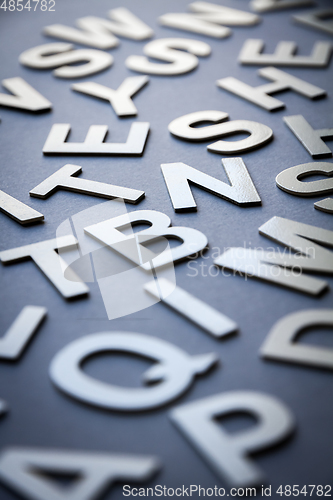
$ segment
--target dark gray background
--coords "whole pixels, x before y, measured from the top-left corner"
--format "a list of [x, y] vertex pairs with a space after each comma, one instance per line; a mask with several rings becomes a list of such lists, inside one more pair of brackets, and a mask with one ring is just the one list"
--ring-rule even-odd
[[[147, 0], [56, 1], [55, 12], [0, 12], [1, 79], [21, 76], [53, 103], [53, 111], [37, 115], [1, 107], [0, 139], [1, 189], [45, 214], [45, 223], [25, 228], [0, 213], [1, 250], [53, 238], [60, 223], [72, 215], [103, 201], [97, 198], [60, 191], [46, 201], [29, 198], [28, 191], [66, 163], [82, 165], [84, 178], [145, 190], [146, 198], [136, 207], [128, 204], [128, 210], [145, 209], [159, 210], [171, 216], [173, 225], [194, 227], [207, 235], [210, 246], [205, 263], [212, 265], [212, 247], [223, 249], [230, 246], [271, 247], [273, 243], [258, 234], [258, 227], [275, 215], [332, 230], [332, 215], [314, 210], [314, 199], [292, 197], [275, 186], [275, 176], [286, 168], [312, 160], [283, 122], [282, 116], [301, 114], [316, 128], [332, 127], [332, 64], [324, 69], [284, 68], [288, 72], [329, 91], [326, 99], [311, 101], [293, 92], [282, 93], [276, 96], [286, 103], [286, 109], [272, 114], [218, 88], [214, 81], [231, 75], [253, 86], [265, 83], [257, 74], [257, 67], [243, 67], [236, 61], [246, 38], [263, 38], [268, 53], [274, 52], [277, 41], [290, 40], [297, 42], [301, 54], [308, 55], [316, 40], [333, 40], [330, 36], [293, 23], [291, 16], [304, 10], [294, 9], [262, 15], [262, 23], [252, 27], [234, 27], [232, 37], [220, 40], [158, 26], [157, 19], [163, 12], [186, 12], [187, 2], [182, 0], [157, 1]], [[203, 276], [191, 277], [186, 261], [176, 265], [177, 284], [226, 314], [239, 324], [239, 334], [217, 341], [160, 303], [140, 312], [112, 321], [108, 321], [97, 283], [90, 284], [90, 298], [66, 302], [30, 260], [16, 265], [1, 266], [1, 332], [5, 332], [22, 308], [28, 304], [46, 306], [48, 318], [20, 360], [0, 363], [0, 397], [8, 402], [11, 411], [0, 422], [0, 449], [11, 445], [80, 450], [91, 450], [158, 455], [163, 463], [163, 470], [144, 487], [159, 484], [171, 487], [194, 484], [204, 487], [224, 486], [170, 422], [168, 412], [177, 405], [226, 391], [243, 390], [261, 391], [281, 399], [295, 415], [297, 426], [296, 434], [284, 445], [256, 456], [255, 460], [265, 473], [274, 492], [280, 484], [328, 484], [332, 482], [333, 449], [332, 430], [332, 374], [327, 371], [266, 361], [259, 358], [258, 350], [274, 323], [287, 314], [300, 310], [332, 307], [332, 291], [315, 298], [252, 279]], [[200, 59], [198, 68], [190, 74], [174, 77], [150, 77], [150, 82], [134, 99], [140, 121], [149, 121], [151, 129], [143, 158], [43, 157], [42, 148], [53, 123], [71, 123], [71, 140], [83, 140], [90, 124], [108, 124], [112, 141], [123, 142], [134, 119], [119, 119], [107, 102], [72, 92], [69, 87], [75, 80], [56, 79], [50, 70], [40, 71], [19, 66], [18, 57], [26, 49], [57, 40], [41, 35], [42, 27], [56, 22], [74, 26], [75, 19], [89, 15], [104, 17], [108, 9], [125, 5], [155, 30], [155, 38], [180, 37], [204, 40], [212, 47], [211, 57]], [[86, 406], [64, 396], [53, 387], [48, 376], [48, 367], [55, 354], [72, 340], [95, 332], [120, 330], [139, 332], [167, 340], [193, 354], [217, 352], [221, 364], [209, 374], [198, 379], [185, 396], [159, 410], [137, 414], [109, 412]], [[193, 144], [174, 139], [166, 129], [170, 121], [184, 114], [208, 108], [229, 112], [230, 119], [249, 119], [271, 126], [275, 139], [263, 148], [244, 154], [243, 158], [262, 199], [262, 207], [241, 208], [194, 187], [193, 191], [198, 207], [197, 213], [174, 214], [159, 164], [181, 161], [222, 179], [221, 156], [206, 151], [206, 143]], [[138, 384], [139, 376], [147, 365], [144, 361], [104, 356], [90, 361], [86, 370], [104, 380], [118, 378], [120, 382]], [[84, 79], [117, 88], [125, 77], [137, 74], [125, 68], [124, 61], [130, 54], [141, 54], [146, 41], [138, 42], [122, 39], [119, 47], [110, 51], [114, 57], [113, 67], [101, 73]], [[331, 332], [318, 330], [303, 336], [304, 341], [333, 346]], [[222, 0], [219, 4], [249, 10], [249, 2], [242, 0]], [[105, 498], [122, 498], [121, 484], [109, 490]], [[18, 497], [0, 484], [0, 499], [7, 500]], [[317, 6], [333, 5], [317, 0]], [[230, 430], [237, 425], [229, 422]]]

